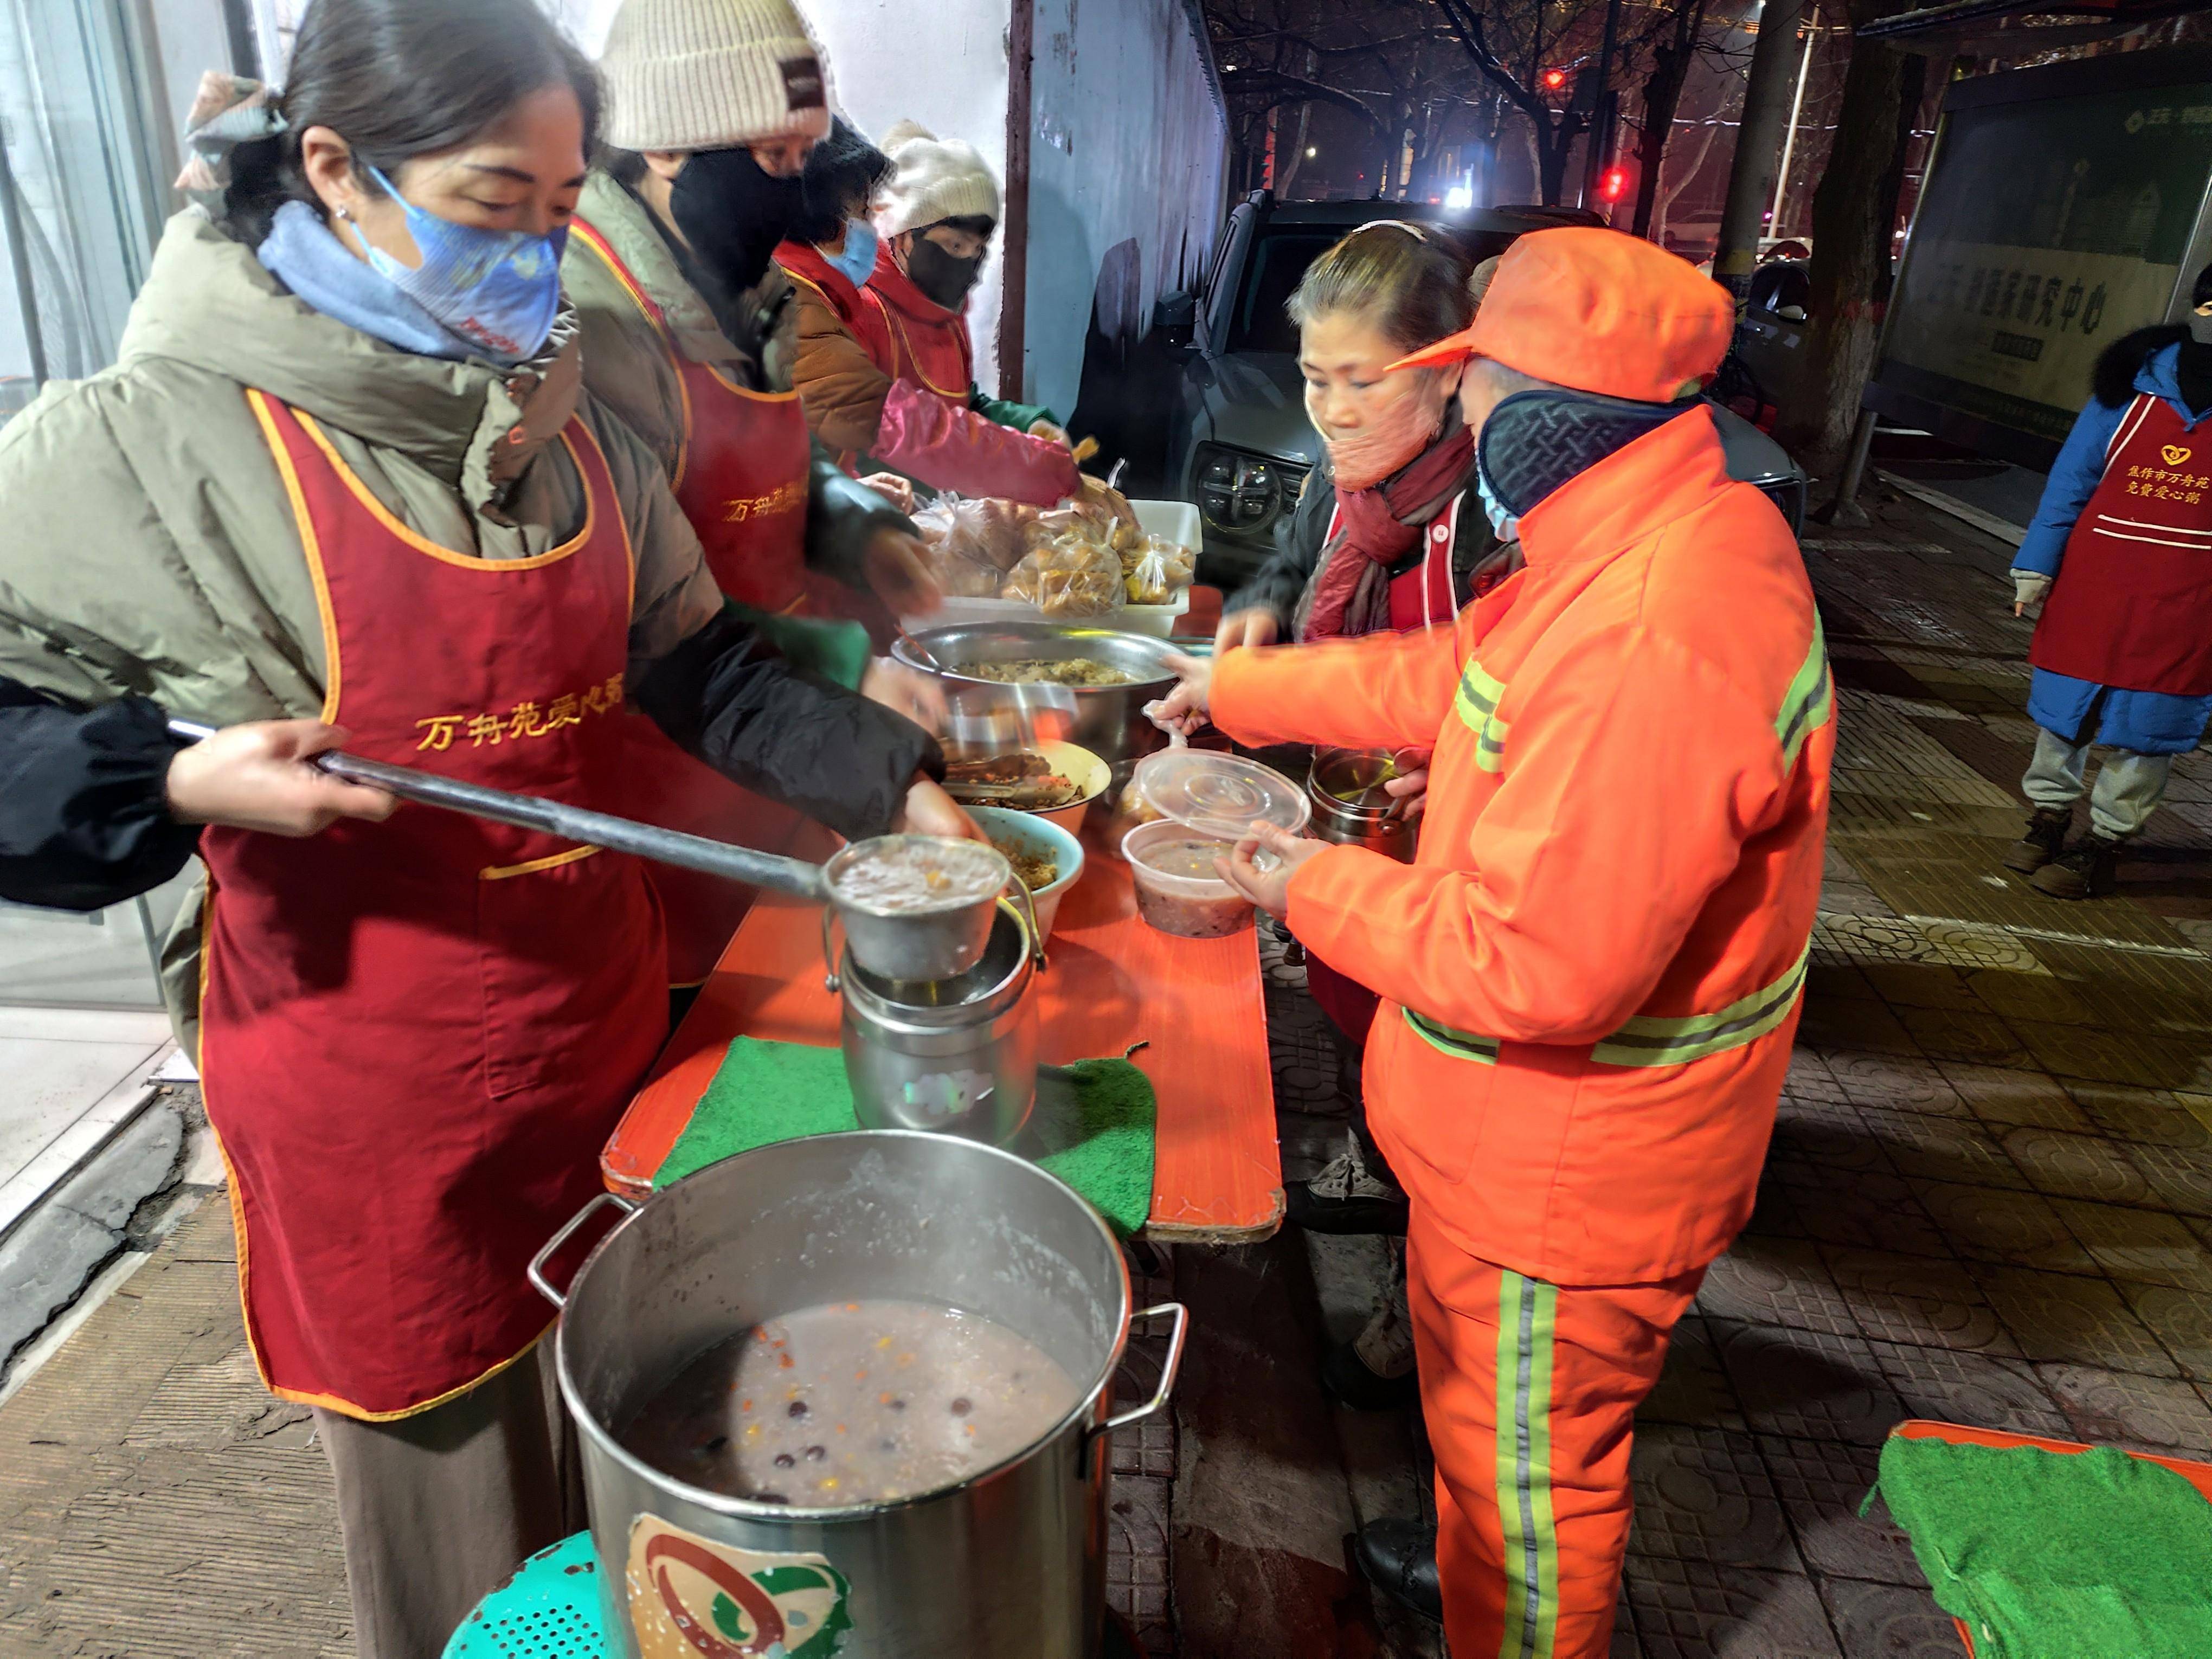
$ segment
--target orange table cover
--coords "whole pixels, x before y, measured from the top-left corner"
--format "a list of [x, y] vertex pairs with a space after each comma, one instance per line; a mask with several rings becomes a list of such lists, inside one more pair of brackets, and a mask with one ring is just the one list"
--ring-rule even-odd
[[[1186, 939], [1158, 932], [1138, 918], [1127, 867], [1086, 844], [1086, 870], [1064, 898], [1037, 987], [1041, 1058], [1049, 1064], [1115, 1054], [1144, 1040], [1133, 1059], [1152, 1081], [1158, 1103], [1154, 1190], [1146, 1236], [1168, 1241], [1244, 1243], [1267, 1237], [1281, 1224], [1283, 1200], [1256, 935], [1251, 929], [1223, 939]], [[819, 908], [769, 895], [755, 905], [603, 1152], [602, 1171], [611, 1190], [634, 1197], [647, 1191], [737, 1036], [834, 1048], [839, 1042], [839, 1000], [823, 988]]]

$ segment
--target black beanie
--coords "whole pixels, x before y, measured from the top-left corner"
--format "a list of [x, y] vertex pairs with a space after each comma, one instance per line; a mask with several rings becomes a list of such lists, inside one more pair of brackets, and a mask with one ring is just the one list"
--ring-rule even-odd
[[793, 239], [812, 243], [833, 240], [844, 221], [846, 204], [856, 198], [869, 198], [893, 170], [888, 157], [841, 116], [834, 119], [830, 134], [811, 149], [802, 174], [803, 216]]

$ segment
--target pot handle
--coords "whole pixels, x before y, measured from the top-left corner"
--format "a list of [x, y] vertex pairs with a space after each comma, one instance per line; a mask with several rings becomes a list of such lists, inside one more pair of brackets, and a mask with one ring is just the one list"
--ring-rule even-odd
[[1152, 1397], [1143, 1405], [1114, 1415], [1091, 1431], [1093, 1437], [1109, 1434], [1119, 1427], [1148, 1418], [1164, 1407], [1172, 1392], [1179, 1373], [1188, 1332], [1188, 1311], [1186, 1305], [1179, 1303], [1166, 1303], [1137, 1311], [1132, 1320], [1172, 1314], [1175, 1322], [1162, 1368], [1160, 1382]]
[[595, 1194], [561, 1228], [533, 1257], [527, 1267], [528, 1281], [557, 1309], [565, 1309], [566, 1294], [555, 1289], [544, 1276], [544, 1269], [550, 1258], [570, 1239], [594, 1212], [609, 1203], [620, 1208], [626, 1216], [635, 1212], [641, 1206], [611, 1192], [603, 1191]]
[[825, 966], [824, 990], [832, 994], [837, 994], [842, 988], [833, 939], [834, 907], [825, 904], [821, 914], [821, 947]]

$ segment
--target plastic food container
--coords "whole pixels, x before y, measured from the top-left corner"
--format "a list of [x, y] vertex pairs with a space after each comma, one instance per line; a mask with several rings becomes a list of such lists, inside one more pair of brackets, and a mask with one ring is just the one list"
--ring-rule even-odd
[[1311, 817], [1311, 804], [1301, 787], [1268, 767], [1233, 755], [1186, 746], [1159, 750], [1138, 763], [1133, 782], [1143, 802], [1159, 815], [1211, 836], [1235, 842], [1264, 822], [1295, 834], [1304, 830]]
[[1212, 872], [1213, 859], [1228, 854], [1235, 843], [1169, 819], [1132, 829], [1121, 841], [1121, 852], [1132, 872], [1139, 914], [1153, 928], [1185, 938], [1214, 938], [1232, 935], [1253, 925], [1255, 907]]
[[1053, 817], [1010, 809], [977, 805], [966, 810], [996, 846], [1001, 843], [1015, 846], [1030, 855], [1051, 857], [1059, 869], [1055, 881], [1031, 893], [1040, 943], [1049, 939], [1062, 897], [1081, 877], [1085, 864], [1084, 850], [1073, 831], [1054, 821]]

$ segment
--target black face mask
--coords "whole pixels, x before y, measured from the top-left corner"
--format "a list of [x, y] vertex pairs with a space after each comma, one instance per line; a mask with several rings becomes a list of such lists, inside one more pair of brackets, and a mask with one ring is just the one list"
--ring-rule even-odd
[[949, 310], [959, 309], [976, 283], [983, 258], [981, 253], [965, 258], [956, 257], [925, 237], [915, 238], [908, 257], [907, 274], [916, 288], [928, 299]]
[[790, 235], [805, 216], [803, 183], [799, 178], [777, 179], [763, 171], [746, 148], [695, 152], [675, 176], [671, 192], [671, 216], [696, 257], [734, 295], [755, 287], [766, 275], [775, 248]]

